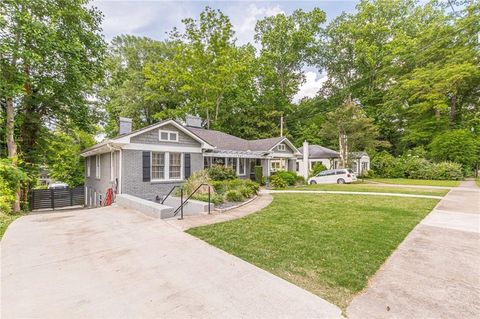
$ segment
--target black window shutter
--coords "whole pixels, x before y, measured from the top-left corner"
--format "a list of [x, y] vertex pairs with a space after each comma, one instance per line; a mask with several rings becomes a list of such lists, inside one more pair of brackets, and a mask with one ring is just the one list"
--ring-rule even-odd
[[187, 153], [185, 154], [184, 155], [184, 165], [185, 179], [188, 179], [190, 177], [191, 173], [191, 154]]
[[145, 182], [149, 182], [151, 178], [150, 175], [150, 159], [151, 153], [149, 152], [143, 152], [142, 158], [143, 176], [143, 181]]

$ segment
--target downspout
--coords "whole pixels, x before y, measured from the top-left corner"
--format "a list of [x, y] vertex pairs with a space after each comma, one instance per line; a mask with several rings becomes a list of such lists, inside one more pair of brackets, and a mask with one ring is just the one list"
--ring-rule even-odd
[[107, 147], [111, 150], [115, 151], [119, 151], [119, 155], [118, 174], [118, 180], [117, 193], [120, 194], [122, 193], [122, 167], [122, 148], [120, 147], [114, 147], [111, 143], [107, 143]]

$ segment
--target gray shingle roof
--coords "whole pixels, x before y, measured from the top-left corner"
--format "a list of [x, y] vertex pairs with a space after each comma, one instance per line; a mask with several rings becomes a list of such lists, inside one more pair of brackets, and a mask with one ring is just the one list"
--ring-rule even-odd
[[[309, 157], [310, 159], [321, 158], [339, 158], [340, 156], [338, 152], [325, 147], [323, 147], [319, 145], [309, 145]], [[299, 148], [299, 150], [303, 155], [303, 148]]]
[[211, 145], [215, 146], [218, 149], [224, 150], [243, 151], [268, 151], [279, 142], [285, 138], [283, 137], [278, 137], [255, 140], [246, 140], [223, 132], [194, 127], [187, 127], [190, 131]]

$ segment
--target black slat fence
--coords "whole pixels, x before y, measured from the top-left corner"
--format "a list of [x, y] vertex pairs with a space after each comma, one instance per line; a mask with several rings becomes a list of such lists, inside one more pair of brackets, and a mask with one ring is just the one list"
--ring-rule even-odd
[[31, 190], [29, 196], [29, 200], [30, 210], [47, 209], [53, 209], [72, 206], [83, 205], [85, 200], [84, 186], [78, 186], [74, 188], [56, 189], [35, 189]]

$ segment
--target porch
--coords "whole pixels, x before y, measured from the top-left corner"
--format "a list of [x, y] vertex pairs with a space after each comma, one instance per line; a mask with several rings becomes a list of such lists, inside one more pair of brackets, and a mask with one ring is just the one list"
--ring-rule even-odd
[[216, 152], [212, 152], [204, 153], [204, 168], [208, 168], [214, 165], [219, 165], [231, 167], [236, 173], [239, 178], [250, 178], [251, 180], [255, 180], [255, 167], [261, 165], [263, 176], [268, 177], [274, 172], [284, 170], [296, 172], [297, 159], [294, 155], [286, 154], [277, 154], [273, 155], [268, 153], [262, 152], [220, 151]]

